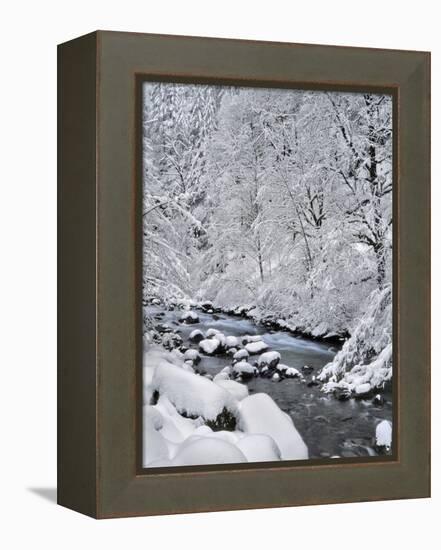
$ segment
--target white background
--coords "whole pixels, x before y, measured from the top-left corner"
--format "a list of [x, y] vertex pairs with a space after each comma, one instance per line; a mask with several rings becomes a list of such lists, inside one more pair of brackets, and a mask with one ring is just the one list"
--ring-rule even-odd
[[441, 266], [437, 247], [441, 229], [439, 175], [440, 66], [439, 21], [435, 2], [420, 0], [395, 2], [384, 0], [354, 1], [255, 1], [121, 0], [29, 1], [4, 2], [1, 15], [0, 156], [1, 211], [0, 220], [0, 363], [1, 367], [0, 390], [0, 545], [4, 548], [92, 548], [95, 544], [105, 549], [116, 548], [226, 548], [341, 548], [347, 546], [358, 549], [415, 547], [429, 549], [438, 547], [440, 512], [440, 384], [439, 353], [440, 315], [434, 315], [433, 386], [433, 498], [429, 500], [386, 502], [145, 518], [95, 521], [55, 505], [56, 463], [56, 44], [96, 29], [133, 31], [424, 50], [432, 50], [433, 104], [433, 312], [439, 311]]

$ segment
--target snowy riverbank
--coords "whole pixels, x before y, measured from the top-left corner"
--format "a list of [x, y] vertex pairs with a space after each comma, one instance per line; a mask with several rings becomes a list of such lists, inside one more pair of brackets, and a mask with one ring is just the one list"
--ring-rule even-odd
[[281, 411], [269, 395], [262, 393], [249, 396], [246, 386], [229, 378], [226, 372], [222, 375], [218, 375], [212, 380], [196, 373], [180, 353], [167, 351], [156, 345], [152, 344], [147, 347], [144, 358], [144, 403], [143, 414], [144, 446], [143, 467], [176, 466], [206, 464], [233, 463], [308, 459], [308, 450], [290, 417]]
[[[256, 461], [298, 459], [305, 455], [287, 452], [287, 441], [303, 441], [310, 458], [369, 456], [388, 451], [385, 446], [376, 450], [375, 433], [377, 427], [383, 420], [389, 425], [392, 418], [389, 399], [378, 402], [363, 399], [340, 401], [324, 395], [314, 375], [334, 357], [324, 344], [306, 340], [283, 331], [270, 330], [243, 317], [207, 312], [201, 308], [167, 309], [157, 304], [145, 309], [156, 329], [146, 334], [144, 365], [144, 418], [145, 466], [190, 465], [192, 460], [202, 463], [228, 462], [239, 456], [230, 446], [238, 448], [244, 456], [239, 461]], [[216, 443], [216, 456], [206, 455], [205, 443], [200, 442], [181, 455], [191, 442], [201, 439], [220, 440], [228, 444]], [[257, 433], [265, 435], [258, 445]], [[284, 425], [284, 435], [275, 430]], [[242, 443], [249, 453], [243, 452]]]
[[382, 290], [377, 290], [372, 293], [370, 302], [365, 313], [358, 321], [352, 334], [333, 332], [320, 322], [311, 332], [294, 324], [289, 320], [275, 318], [263, 314], [254, 306], [239, 306], [232, 308], [222, 308], [209, 301], [177, 300], [171, 302], [171, 307], [183, 308], [182, 321], [191, 323], [198, 321], [197, 310], [214, 315], [221, 313], [251, 320], [256, 324], [260, 324], [270, 330], [278, 330], [319, 341], [329, 345], [329, 349], [337, 353], [333, 360], [326, 364], [317, 377], [317, 381], [323, 384], [322, 388], [324, 392], [333, 394], [340, 399], [352, 397], [371, 397], [391, 386], [392, 372], [392, 285], [388, 285]]

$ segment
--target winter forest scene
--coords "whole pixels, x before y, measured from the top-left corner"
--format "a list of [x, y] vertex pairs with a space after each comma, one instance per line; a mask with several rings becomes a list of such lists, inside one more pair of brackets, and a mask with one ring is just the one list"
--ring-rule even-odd
[[392, 454], [393, 399], [392, 390], [392, 219], [393, 161], [392, 96], [363, 93], [145, 82], [142, 91], [143, 205], [142, 220], [143, 242], [143, 464], [144, 468], [348, 458], [363, 459]]

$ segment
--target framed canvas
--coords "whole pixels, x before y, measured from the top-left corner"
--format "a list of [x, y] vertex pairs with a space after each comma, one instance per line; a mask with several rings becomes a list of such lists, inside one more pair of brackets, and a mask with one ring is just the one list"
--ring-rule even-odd
[[59, 46], [59, 246], [58, 503], [97, 518], [425, 497], [430, 496], [430, 55], [426, 52], [385, 50], [97, 31]]

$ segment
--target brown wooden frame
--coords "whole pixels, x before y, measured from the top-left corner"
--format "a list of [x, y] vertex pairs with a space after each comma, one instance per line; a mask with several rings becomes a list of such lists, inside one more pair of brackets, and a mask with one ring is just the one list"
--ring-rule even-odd
[[[58, 372], [58, 503], [97, 518], [421, 497], [430, 496], [430, 55], [426, 52], [383, 50], [98, 31], [59, 46], [59, 349]], [[141, 275], [139, 89], [143, 80], [392, 93], [394, 100], [394, 438], [396, 444], [392, 457], [356, 460], [284, 462], [280, 463], [145, 470], [140, 467], [140, 418], [141, 312], [140, 299]]]

